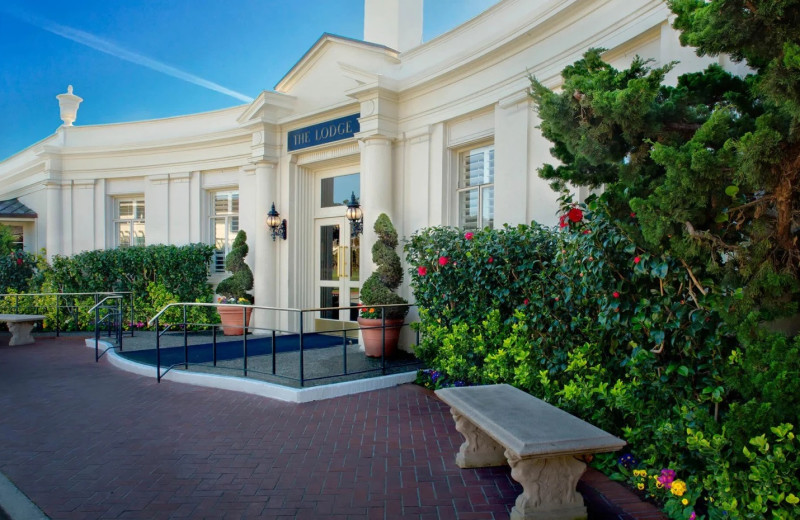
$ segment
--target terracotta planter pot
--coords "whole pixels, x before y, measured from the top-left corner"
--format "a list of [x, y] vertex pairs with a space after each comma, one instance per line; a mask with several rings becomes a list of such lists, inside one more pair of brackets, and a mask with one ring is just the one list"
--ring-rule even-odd
[[242, 318], [243, 316], [243, 308], [236, 306], [223, 306], [217, 307], [223, 327], [222, 327], [224, 335], [229, 336], [236, 336], [244, 334], [244, 326], [249, 324], [252, 311], [251, 307], [244, 308], [246, 323], [243, 324]]
[[[382, 320], [358, 317], [358, 322], [360, 327], [365, 348], [365, 354], [369, 357], [381, 357], [384, 350], [382, 342], [384, 337], [383, 335]], [[385, 354], [387, 357], [392, 356], [396, 352], [400, 334], [404, 320], [402, 319], [387, 319], [385, 330]]]

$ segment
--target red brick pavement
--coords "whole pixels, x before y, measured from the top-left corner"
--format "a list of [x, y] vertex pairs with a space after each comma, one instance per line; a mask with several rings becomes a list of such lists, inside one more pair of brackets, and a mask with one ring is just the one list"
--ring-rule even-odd
[[[306, 404], [290, 404], [236, 392], [192, 386], [133, 375], [111, 367], [103, 360], [96, 365], [92, 352], [76, 339], [40, 339], [34, 346], [0, 347], [0, 470], [53, 519], [263, 518], [278, 519], [506, 519], [520, 488], [510, 477], [507, 467], [463, 470], [454, 465], [454, 455], [461, 441], [446, 407], [425, 389], [410, 385]], [[607, 500], [608, 509], [596, 518], [657, 518], [650, 512], [628, 514]], [[599, 489], [610, 482], [594, 475], [598, 482], [581, 485], [602, 500], [620, 489]]]

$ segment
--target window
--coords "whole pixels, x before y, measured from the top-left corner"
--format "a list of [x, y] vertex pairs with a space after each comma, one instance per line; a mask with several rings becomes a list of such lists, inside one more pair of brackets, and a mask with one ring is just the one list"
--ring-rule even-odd
[[24, 251], [24, 239], [23, 226], [11, 225], [8, 228], [14, 240], [10, 243], [12, 250], [17, 251]]
[[486, 146], [466, 151], [459, 156], [458, 191], [459, 226], [465, 229], [472, 230], [482, 229], [486, 227], [493, 228], [494, 220], [494, 146]]
[[346, 206], [353, 192], [358, 200], [360, 196], [360, 173], [351, 174], [325, 178], [321, 179], [321, 193], [320, 208], [326, 208], [340, 206]]
[[145, 246], [145, 203], [143, 199], [118, 199], [116, 202], [114, 225], [117, 238], [117, 246], [121, 247], [136, 246]]
[[239, 195], [237, 191], [226, 191], [212, 193], [211, 235], [214, 241], [215, 253], [213, 263], [213, 272], [220, 273], [225, 272], [225, 257], [230, 251], [235, 237], [239, 230]]

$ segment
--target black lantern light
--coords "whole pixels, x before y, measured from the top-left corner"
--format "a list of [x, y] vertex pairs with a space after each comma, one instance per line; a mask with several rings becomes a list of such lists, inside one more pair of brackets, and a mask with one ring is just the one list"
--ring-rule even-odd
[[363, 213], [359, 203], [355, 196], [354, 192], [352, 192], [350, 201], [347, 204], [346, 216], [351, 224], [351, 237], [355, 237], [363, 232]]
[[280, 214], [276, 211], [274, 201], [267, 215], [266, 224], [271, 231], [271, 235], [274, 242], [279, 237], [286, 240], [287, 236], [287, 221], [284, 219], [280, 219]]

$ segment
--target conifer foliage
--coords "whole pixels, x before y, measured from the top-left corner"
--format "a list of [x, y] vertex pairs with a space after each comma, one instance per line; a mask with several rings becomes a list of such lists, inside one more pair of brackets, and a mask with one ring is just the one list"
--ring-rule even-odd
[[237, 234], [230, 252], [226, 257], [225, 264], [225, 269], [233, 274], [231, 276], [221, 281], [217, 287], [216, 292], [228, 298], [233, 298], [237, 300], [242, 297], [253, 304], [253, 296], [246, 292], [253, 288], [254, 278], [251, 270], [244, 260], [250, 250], [246, 242], [247, 236], [245, 230], [240, 230]]
[[360, 295], [363, 306], [396, 304], [399, 306], [386, 308], [386, 319], [403, 319], [408, 312], [407, 301], [394, 292], [399, 286], [403, 278], [403, 273], [399, 257], [395, 250], [398, 244], [398, 236], [390, 218], [383, 212], [375, 221], [374, 230], [379, 237], [372, 249], [372, 260], [378, 267], [363, 284]]
[[538, 106], [544, 135], [553, 142], [552, 154], [563, 164], [543, 167], [539, 173], [558, 189], [570, 184], [606, 188], [606, 199], [620, 219], [634, 213], [638, 224], [629, 230], [653, 253], [667, 253], [682, 260], [702, 289], [710, 290], [702, 279], [717, 287], [721, 294], [735, 294], [734, 318], [752, 310], [770, 311], [770, 302], [779, 302], [784, 311], [787, 297], [797, 294], [800, 269], [798, 186], [800, 179], [800, 13], [800, 1], [727, 1], [675, 0], [670, 2], [683, 43], [697, 46], [700, 54], [728, 53], [734, 60], [744, 60], [753, 72], [746, 77], [735, 77], [714, 64], [703, 72], [681, 75], [676, 86], [665, 86], [662, 81], [675, 64], [652, 68], [647, 60], [636, 58], [627, 70], [618, 71], [602, 60], [602, 49], [591, 49], [582, 59], [564, 70], [562, 90], [556, 94], [532, 79], [532, 95]]

